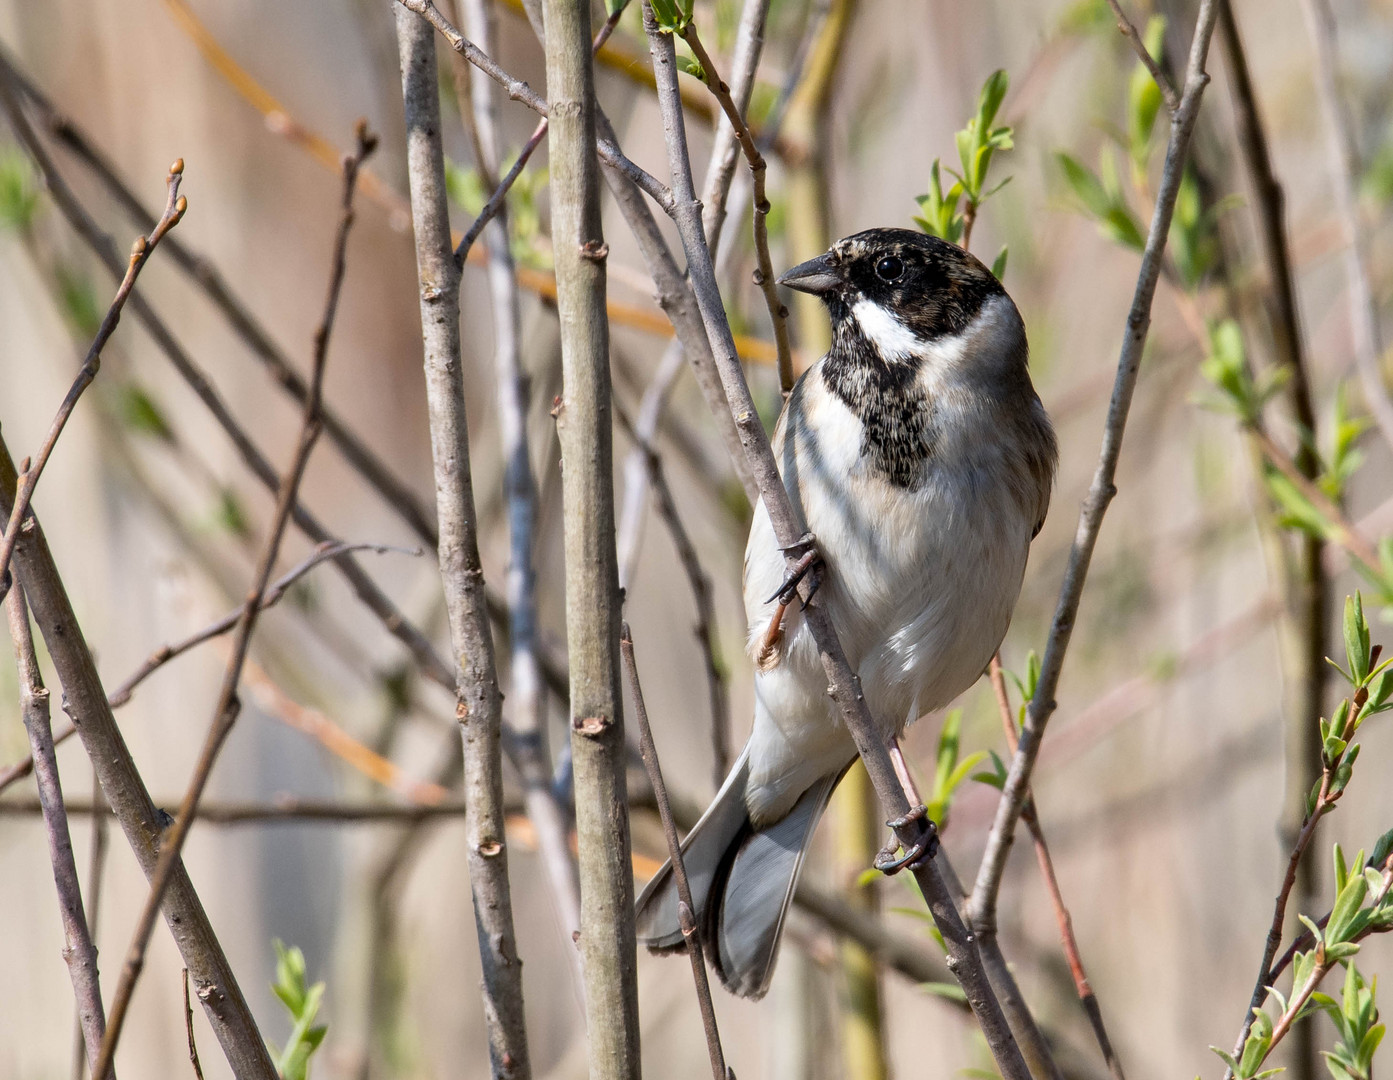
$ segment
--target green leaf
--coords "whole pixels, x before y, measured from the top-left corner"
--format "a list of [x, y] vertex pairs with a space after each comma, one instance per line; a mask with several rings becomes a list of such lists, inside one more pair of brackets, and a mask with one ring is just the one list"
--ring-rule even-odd
[[13, 145], [0, 149], [0, 229], [19, 231], [27, 230], [32, 224], [37, 213], [41, 183], [29, 156]]
[[1343, 628], [1346, 657], [1350, 673], [1356, 685], [1362, 685], [1369, 673], [1370, 633], [1362, 608], [1362, 597], [1357, 590], [1354, 596], [1346, 598], [1343, 622]]
[[677, 66], [680, 72], [693, 76], [704, 84], [708, 83], [707, 75], [700, 62], [693, 57], [680, 53], [677, 57]]
[[175, 442], [175, 435], [161, 408], [137, 382], [126, 382], [121, 385], [119, 392], [119, 413], [124, 424], [132, 430], [167, 443]]
[[[1138, 62], [1131, 73], [1128, 86], [1128, 138], [1131, 156], [1135, 165], [1143, 169], [1150, 153], [1150, 142], [1157, 114], [1162, 103], [1162, 93], [1145, 65]], [[1148, 42], [1155, 41], [1155, 46], [1147, 45], [1151, 55], [1159, 61], [1159, 49], [1164, 36], [1165, 22], [1164, 16], [1151, 16], [1143, 38]]]
[[[1368, 894], [1368, 884], [1362, 873], [1349, 877], [1344, 886], [1339, 892], [1326, 926], [1326, 943], [1336, 943], [1348, 940], [1351, 928], [1350, 924], [1363, 905], [1364, 901]], [[1330, 956], [1329, 946], [1326, 957]]]
[[693, 0], [651, 0], [651, 5], [660, 30], [666, 33], [680, 33], [691, 21], [693, 13]]
[[1003, 246], [993, 263], [991, 269], [993, 275], [999, 281], [1003, 280], [1007, 265], [1008, 253], [1008, 246]]
[[1102, 218], [1110, 211], [1112, 200], [1096, 174], [1068, 153], [1060, 151], [1054, 156], [1075, 195], [1093, 217]]

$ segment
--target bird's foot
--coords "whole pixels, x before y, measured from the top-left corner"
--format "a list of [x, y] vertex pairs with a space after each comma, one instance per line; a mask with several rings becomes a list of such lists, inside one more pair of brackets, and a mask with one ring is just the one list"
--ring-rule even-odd
[[824, 566], [823, 560], [816, 547], [815, 537], [810, 533], [806, 533], [792, 545], [781, 549], [787, 555], [799, 555], [797, 562], [789, 568], [779, 589], [767, 599], [766, 604], [776, 599], [785, 607], [792, 603], [799, 586], [806, 577], [809, 582], [809, 591], [799, 610], [805, 609], [821, 584], [821, 572]]
[[[905, 816], [887, 821], [887, 825], [892, 831], [892, 836], [886, 845], [877, 855], [874, 861], [874, 868], [889, 877], [907, 867], [914, 871], [924, 860], [933, 857], [938, 848], [939, 841], [936, 827], [932, 821], [927, 821], [927, 808], [922, 804], [917, 804]], [[901, 855], [896, 854], [902, 844], [894, 832], [920, 820], [926, 820], [926, 827], [917, 841]]]

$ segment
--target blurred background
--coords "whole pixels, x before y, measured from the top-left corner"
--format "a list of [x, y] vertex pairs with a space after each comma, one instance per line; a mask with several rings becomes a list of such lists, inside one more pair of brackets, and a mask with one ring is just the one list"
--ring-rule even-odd
[[[1213, 323], [1233, 315], [1256, 367], [1275, 364], [1252, 186], [1234, 131], [1232, 67], [1216, 39], [1196, 144], [1190, 239], [1163, 281], [1118, 475], [1034, 788], [1088, 974], [1129, 1077], [1219, 1075], [1209, 1044], [1230, 1046], [1242, 1020], [1285, 857], [1277, 827], [1303, 779], [1288, 765], [1293, 663], [1281, 646], [1285, 583], [1277, 553], [1298, 541], [1261, 524], [1272, 516], [1252, 451], [1199, 372]], [[997, 121], [1015, 129], [991, 176], [1012, 181], [981, 207], [971, 246], [988, 263], [1009, 248], [1004, 279], [1029, 328], [1033, 377], [1062, 441], [1059, 481], [1002, 657], [1016, 674], [1044, 644], [1082, 497], [1091, 478], [1139, 258], [1115, 216], [1107, 229], [1057, 155], [1081, 162], [1145, 231], [1166, 125], [1138, 143], [1132, 121], [1136, 60], [1101, 1], [774, 0], [750, 115], [767, 149], [774, 263], [779, 270], [866, 226], [911, 226], [936, 158], [956, 168], [955, 139], [993, 70], [1011, 77]], [[11, 0], [0, 4], [4, 55], [153, 210], [170, 161], [183, 157], [189, 210], [176, 237], [207, 261], [294, 369], [307, 374], [338, 210], [337, 160], [361, 115], [384, 139], [361, 191], [327, 377], [327, 402], [429, 512], [433, 499], [393, 7], [387, 0]], [[221, 759], [184, 857], [266, 1037], [279, 1045], [293, 1023], [271, 992], [276, 939], [304, 950], [310, 980], [326, 983], [316, 1077], [486, 1077], [477, 949], [458, 820], [303, 821], [285, 812], [303, 803], [401, 808], [455, 798], [458, 744], [450, 701], [326, 565], [305, 578], [258, 624], [241, 717]], [[138, 320], [128, 312], [50, 465], [34, 503], [109, 690], [145, 658], [235, 606], [245, 591], [273, 501]], [[848, 969], [827, 924], [797, 908], [771, 993], [759, 1003], [716, 995], [728, 1059], [742, 1080], [823, 1080], [843, 1076], [950, 1077], [991, 1064], [976, 1028], [956, 1006], [892, 970], [878, 975], [884, 1070], [852, 1061]], [[1330, 159], [1314, 92], [1312, 45], [1297, 0], [1234, 2], [1286, 212], [1319, 444], [1328, 448], [1343, 414], [1362, 417]], [[16, 458], [38, 447], [115, 286], [60, 212], [9, 126], [0, 129], [0, 424]], [[28, 778], [0, 800], [0, 1080], [73, 1076], [72, 1000], [42, 828]], [[690, 816], [714, 793], [712, 713], [693, 600], [668, 528], [648, 509], [622, 541], [629, 619], [668, 784]], [[679, 371], [654, 441], [713, 592], [716, 662], [736, 750], [750, 725], [751, 681], [739, 585], [749, 506], [691, 374]], [[539, 510], [536, 555], [544, 652], [565, 660], [560, 486], [551, 401], [560, 388], [543, 146], [510, 199]], [[138, 286], [276, 468], [289, 462], [300, 411], [207, 293], [160, 248]], [[1343, 96], [1352, 118], [1374, 294], [1385, 313], [1393, 288], [1387, 200], [1393, 193], [1393, 3], [1336, 0]], [[510, 859], [534, 1068], [543, 1077], [583, 1077], [587, 1061], [573, 953], [524, 818], [515, 818]], [[1077, 997], [1033, 852], [1022, 830], [1001, 896], [1001, 941], [1069, 1076], [1106, 1076]], [[213, 707], [227, 644], [210, 643], [156, 673], [117, 717], [157, 803], [177, 807]], [[464, 278], [465, 382], [486, 579], [501, 590], [508, 557], [490, 299], [480, 263]], [[93, 862], [92, 773], [77, 739], [58, 750], [84, 888], [102, 866], [97, 937], [110, 990], [146, 887], [118, 828]], [[642, 259], [607, 196], [615, 397], [635, 417], [669, 344]], [[188, 1076], [179, 957], [159, 926], [117, 1063], [124, 1076]], [[710, 1074], [685, 960], [639, 957], [647, 1075], [681, 1080]], [[597, 65], [598, 92], [629, 156], [662, 179], [667, 165], [637, 9], [627, 12]], [[754, 391], [771, 425], [780, 403], [768, 318], [752, 277], [748, 171], [738, 166], [720, 267]], [[422, 540], [325, 438], [314, 455], [301, 496], [337, 537], [417, 549]], [[1365, 728], [1364, 769], [1312, 848], [1314, 916], [1329, 907], [1330, 842], [1367, 849], [1393, 822], [1389, 724]], [[828, 815], [809, 883], [878, 905], [889, 930], [937, 952], [899, 878], [858, 885], [854, 805]], [[367, 570], [420, 627], [448, 642], [434, 556], [363, 554]], [[456, 228], [467, 228], [486, 195], [445, 49], [441, 82]], [[1389, 448], [1370, 432], [1343, 496], [1348, 514], [1373, 538], [1393, 531]], [[79, 153], [39, 124], [57, 168], [121, 249], [143, 229]], [[958, 789], [943, 843], [963, 878], [973, 877], [998, 793], [970, 779]], [[496, 54], [508, 71], [544, 88], [543, 56], [516, 2], [496, 0]], [[961, 755], [1006, 747], [996, 703], [985, 680], [962, 698]], [[13, 664], [0, 661], [0, 769], [27, 755]], [[1185, 53], [1195, 14], [1186, 0], [1137, 1], [1134, 20], [1163, 15], [1167, 63]], [[727, 72], [741, 4], [719, 0], [696, 7], [704, 39]], [[712, 139], [710, 95], [685, 75], [693, 159], [703, 169]], [[800, 367], [817, 358], [827, 335], [825, 312], [795, 305], [792, 333]], [[654, 815], [640, 805], [633, 820], [639, 886], [664, 850]], [[1337, 649], [1339, 603], [1361, 580], [1332, 548], [1326, 639]], [[906, 747], [921, 778], [933, 775], [941, 716], [914, 726]], [[536, 126], [525, 107], [504, 101], [502, 139], [509, 160]], [[198, 1011], [193, 1020], [208, 1077], [229, 1073]], [[617, 497], [642, 474], [615, 431]], [[564, 758], [565, 703], [548, 701], [553, 754]], [[1391, 943], [1374, 939], [1360, 968], [1387, 971]], [[313, 544], [291, 530], [279, 565], [291, 567]], [[1278, 407], [1273, 435], [1293, 448], [1297, 429]]]

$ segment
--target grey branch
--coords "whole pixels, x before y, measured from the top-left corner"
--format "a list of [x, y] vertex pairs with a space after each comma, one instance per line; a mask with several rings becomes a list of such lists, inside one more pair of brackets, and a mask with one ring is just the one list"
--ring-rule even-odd
[[85, 915], [52, 737], [49, 693], [43, 684], [34, 647], [23, 587], [13, 586], [5, 602], [18, 671], [21, 713], [35, 763], [35, 772], [64, 934], [63, 956], [67, 963], [75, 997], [78, 1019], [89, 1063], [96, 1059], [106, 1027], [98, 970], [97, 954]]
[[1140, 61], [1150, 74], [1161, 92], [1170, 114], [1174, 116], [1180, 105], [1180, 101], [1170, 80], [1150, 52], [1135, 25], [1126, 14], [1120, 5], [1119, 0], [1107, 0], [1117, 20], [1118, 29], [1126, 38]]
[[360, 166], [378, 142], [359, 121], [356, 153], [345, 158], [341, 216], [335, 239], [325, 309], [314, 339], [314, 357], [310, 394], [303, 411], [299, 437], [292, 463], [280, 484], [275, 512], [254, 574], [253, 583], [242, 608], [212, 719], [192, 776], [174, 823], [160, 839], [159, 857], [149, 882], [149, 893], [132, 938], [113, 999], [109, 1027], [92, 1074], [94, 1080], [106, 1080], [165, 892], [173, 880], [182, 850], [216, 760], [240, 712], [239, 685], [251, 638], [309, 458], [323, 426], [319, 413], [328, 348], [346, 267], [346, 244], [353, 221], [353, 197]]
[[434, 31], [424, 20], [402, 7], [395, 12], [407, 135], [407, 163], [417, 259], [425, 377], [440, 536], [439, 563], [455, 665], [453, 674], [464, 754], [464, 793], [470, 812], [467, 817], [467, 858], [483, 974], [484, 1011], [493, 1076], [528, 1080], [531, 1071], [523, 1008], [522, 968], [514, 930], [503, 819], [501, 744], [502, 695], [498, 683], [479, 555], [463, 387], [459, 306], [460, 270], [452, 249], [446, 192]]
[[[792, 549], [802, 533], [744, 377], [722, 303], [696, 200], [681, 107], [672, 37], [659, 31], [650, 6], [645, 2], [644, 15], [653, 59], [675, 199], [674, 216], [680, 233], [696, 298], [737, 429], [780, 545]], [[925, 858], [914, 872], [947, 946], [950, 961], [1006, 1080], [1029, 1080], [1029, 1073], [986, 976], [978, 953], [934, 860]], [[880, 735], [824, 608], [812, 601], [804, 613], [819, 648], [832, 696], [867, 768], [888, 819], [904, 818], [910, 808], [894, 772], [888, 749]], [[901, 829], [898, 837], [907, 850], [925, 838], [924, 826], [917, 821]], [[805, 582], [802, 598], [810, 599]]]
[[1303, 0], [1302, 5], [1313, 44], [1316, 88], [1327, 140], [1327, 157], [1332, 164], [1334, 205], [1345, 245], [1344, 253], [1356, 363], [1367, 404], [1385, 441], [1393, 448], [1393, 403], [1389, 397], [1382, 371], [1383, 347], [1377, 306], [1368, 271], [1370, 231], [1360, 225], [1356, 187], [1358, 163], [1351, 121], [1340, 95], [1337, 79], [1338, 65], [1335, 18], [1326, 0]]
[[1099, 458], [1090, 488], [1084, 501], [1047, 644], [1037, 690], [1029, 706], [1020, 742], [1010, 767], [967, 911], [977, 933], [990, 932], [995, 929], [996, 901], [1007, 856], [1023, 806], [1029, 794], [1031, 776], [1045, 728], [1055, 708], [1055, 694], [1076, 619], [1088, 570], [1106, 510], [1115, 494], [1114, 477], [1149, 327], [1151, 307], [1162, 267], [1165, 244], [1203, 91], [1209, 80], [1204, 68], [1217, 13], [1218, 0], [1202, 0], [1189, 56], [1183, 95], [1171, 121], [1171, 131], [1153, 215], [1129, 312]]
[[[15, 569], [61, 681], [68, 711], [78, 722], [79, 734], [106, 796], [147, 878], [153, 875], [158, 858], [163, 825], [112, 714], [93, 661], [38, 523], [33, 517], [16, 548]], [[166, 920], [214, 1031], [236, 1077], [254, 1080], [277, 1080], [276, 1071], [227, 960], [182, 863], [176, 861], [164, 906]], [[12, 458], [0, 437], [0, 511], [10, 512], [17, 477]]]
[[679, 918], [684, 941], [689, 955], [714, 1080], [727, 1080], [727, 1068], [718, 1030], [703, 953], [701, 938], [695, 919], [695, 907], [682, 856], [681, 846], [650, 727], [638, 675], [631, 632], [626, 622], [621, 631], [621, 649], [637, 724], [640, 751], [655, 797], [679, 894]]
[[[8, 567], [17, 537], [36, 485], [69, 418], [86, 388], [95, 378], [100, 368], [102, 350], [114, 332], [138, 276], [163, 236], [178, 223], [187, 206], [187, 200], [178, 194], [184, 166], [181, 158], [171, 166], [167, 180], [167, 199], [165, 211], [148, 236], [138, 237], [132, 247], [124, 274], [80, 369], [58, 410], [36, 459], [30, 464], [28, 459], [21, 463], [21, 474], [13, 509], [0, 542], [0, 599], [4, 596], [9, 579]], [[8, 100], [12, 92], [7, 83], [4, 92]]]
[[561, 340], [563, 391], [556, 415], [562, 458], [567, 637], [571, 664], [571, 738], [581, 885], [581, 933], [590, 1075], [595, 1080], [637, 1080], [640, 1072], [633, 890], [625, 768], [626, 754], [618, 659], [620, 603], [615, 545], [609, 338], [606, 314], [606, 248], [601, 228], [595, 97], [588, 6], [568, 0], [544, 0], [546, 76], [554, 107], [549, 134], [554, 247]]

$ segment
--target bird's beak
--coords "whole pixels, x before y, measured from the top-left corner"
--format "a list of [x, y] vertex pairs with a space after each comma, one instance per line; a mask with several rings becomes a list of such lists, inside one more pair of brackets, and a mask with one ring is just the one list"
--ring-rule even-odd
[[777, 283], [801, 291], [815, 295], [822, 295], [832, 291], [844, 282], [830, 252], [800, 264], [787, 271], [777, 279]]

